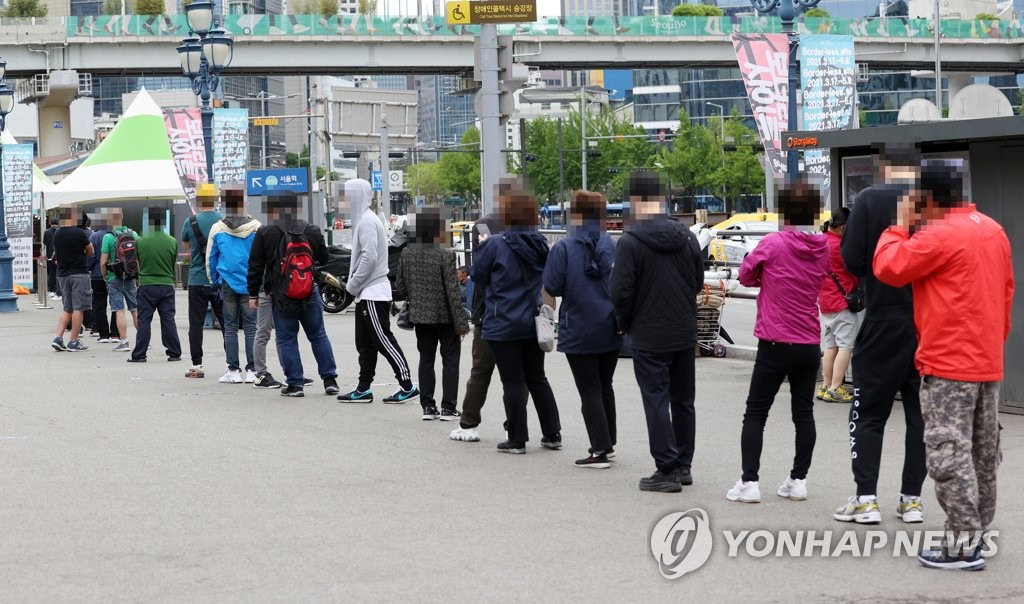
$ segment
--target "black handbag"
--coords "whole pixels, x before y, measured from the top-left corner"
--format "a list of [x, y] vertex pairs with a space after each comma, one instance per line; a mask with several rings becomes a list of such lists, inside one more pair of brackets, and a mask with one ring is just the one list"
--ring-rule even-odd
[[844, 289], [834, 273], [830, 272], [829, 274], [832, 279], [845, 299], [848, 309], [854, 313], [858, 313], [864, 310], [866, 302], [864, 290], [860, 287], [856, 287], [848, 293]]

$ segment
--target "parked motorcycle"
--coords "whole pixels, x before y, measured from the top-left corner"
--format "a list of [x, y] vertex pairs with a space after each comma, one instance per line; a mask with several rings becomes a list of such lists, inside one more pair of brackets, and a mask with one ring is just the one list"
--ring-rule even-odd
[[[354, 301], [354, 297], [347, 292], [346, 288], [351, 262], [351, 248], [339, 245], [328, 246], [330, 258], [327, 264], [321, 266], [317, 272], [317, 284], [319, 288], [325, 311], [331, 313], [337, 313], [343, 311]], [[396, 278], [400, 256], [407, 243], [407, 234], [403, 231], [399, 231], [390, 239], [388, 248], [389, 278], [394, 293], [394, 282]]]

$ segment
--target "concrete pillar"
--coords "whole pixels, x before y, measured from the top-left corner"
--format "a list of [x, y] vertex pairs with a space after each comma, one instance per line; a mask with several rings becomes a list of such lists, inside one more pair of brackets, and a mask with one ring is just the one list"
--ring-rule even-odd
[[951, 104], [955, 96], [964, 88], [972, 83], [972, 74], [968, 72], [946, 72], [945, 77], [947, 81], [948, 93], [948, 100], [947, 102]]
[[44, 157], [68, 155], [71, 142], [70, 105], [78, 95], [79, 87], [79, 77], [77, 71], [51, 71], [48, 80], [48, 95], [37, 100], [39, 132], [39, 154]]

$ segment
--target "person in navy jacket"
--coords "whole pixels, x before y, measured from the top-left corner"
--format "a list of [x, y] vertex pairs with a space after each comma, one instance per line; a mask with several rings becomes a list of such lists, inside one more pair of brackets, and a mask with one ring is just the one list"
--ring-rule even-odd
[[543, 433], [542, 446], [556, 450], [561, 448], [560, 420], [555, 399], [544, 371], [544, 354], [537, 342], [534, 320], [541, 297], [541, 279], [549, 249], [546, 239], [536, 231], [538, 219], [537, 202], [520, 184], [502, 183], [498, 194], [504, 204], [500, 209], [507, 231], [490, 239], [479, 249], [471, 270], [471, 277], [477, 286], [486, 289], [482, 335], [491, 348], [503, 386], [508, 428], [508, 440], [498, 445], [499, 452], [525, 454], [525, 443], [529, 440], [526, 418], [527, 389], [534, 400]]
[[543, 275], [544, 289], [551, 295], [562, 298], [559, 308], [559, 331], [558, 350], [566, 355], [582, 402], [582, 411], [591, 446], [588, 456], [575, 462], [578, 468], [610, 468], [608, 458], [613, 455], [616, 438], [615, 394], [612, 386], [621, 339], [618, 333], [608, 282], [612, 267], [615, 247], [613, 240], [605, 231], [606, 200], [601, 194], [588, 191], [579, 191], [574, 195], [571, 211], [572, 228], [569, 236], [559, 241], [551, 248]]

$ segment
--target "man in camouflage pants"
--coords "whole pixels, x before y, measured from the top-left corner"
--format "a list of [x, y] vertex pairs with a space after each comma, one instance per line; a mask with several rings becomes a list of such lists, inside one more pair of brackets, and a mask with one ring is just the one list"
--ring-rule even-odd
[[998, 406], [1004, 364], [1003, 349], [1010, 330], [1010, 314], [1014, 285], [1009, 242], [1001, 226], [963, 199], [963, 166], [954, 160], [929, 160], [922, 163], [920, 184], [901, 199], [897, 225], [882, 233], [874, 257], [874, 272], [880, 281], [896, 287], [913, 284], [915, 324], [920, 342], [914, 359], [922, 378], [920, 394], [928, 471], [935, 481], [937, 499], [947, 516], [944, 547], [920, 552], [920, 564], [931, 568], [977, 570], [985, 567], [982, 536], [993, 520], [996, 500], [996, 471], [1000, 460]]

